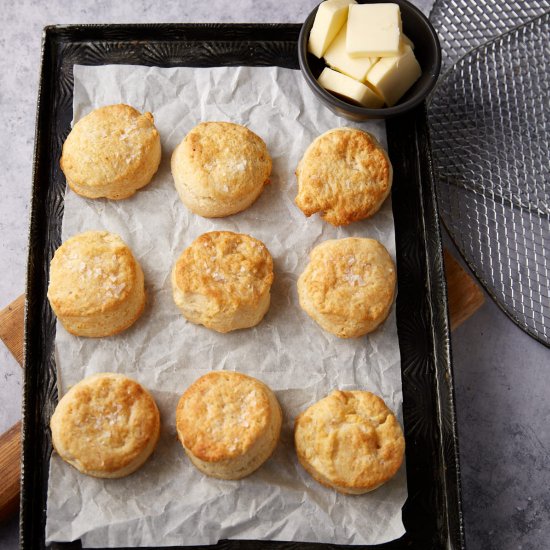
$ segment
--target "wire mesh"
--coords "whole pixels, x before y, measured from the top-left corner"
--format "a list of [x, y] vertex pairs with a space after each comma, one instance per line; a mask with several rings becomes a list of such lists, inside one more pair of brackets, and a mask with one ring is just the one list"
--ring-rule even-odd
[[[517, 324], [544, 344], [550, 345], [550, 174], [549, 133], [550, 103], [550, 2], [535, 1], [530, 3], [490, 0], [470, 4], [465, 0], [444, 0], [435, 4], [431, 17], [441, 39], [445, 66], [449, 69], [439, 82], [428, 108], [434, 163], [441, 217], [455, 243], [476, 275], [496, 301]], [[465, 51], [484, 43], [464, 56]]]

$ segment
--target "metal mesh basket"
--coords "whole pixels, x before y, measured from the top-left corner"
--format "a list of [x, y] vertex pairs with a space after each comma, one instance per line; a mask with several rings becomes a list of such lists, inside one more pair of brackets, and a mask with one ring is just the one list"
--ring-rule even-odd
[[[550, 85], [550, 2], [532, 2], [526, 7], [523, 3], [490, 1], [466, 4], [467, 0], [437, 2], [431, 16], [441, 39], [445, 66], [449, 67], [464, 52], [496, 35], [500, 36], [462, 57], [441, 79], [431, 99], [428, 112], [441, 217], [459, 250], [487, 290], [508, 315], [527, 332], [546, 345], [550, 345], [550, 159], [549, 151]], [[504, 31], [535, 16], [539, 16], [501, 36]]]
[[430, 15], [430, 19], [436, 30], [441, 41], [442, 51], [442, 71], [446, 70], [471, 50], [509, 31], [542, 15], [550, 10], [550, 0], [522, 0], [518, 1], [510, 0], [436, 0]]

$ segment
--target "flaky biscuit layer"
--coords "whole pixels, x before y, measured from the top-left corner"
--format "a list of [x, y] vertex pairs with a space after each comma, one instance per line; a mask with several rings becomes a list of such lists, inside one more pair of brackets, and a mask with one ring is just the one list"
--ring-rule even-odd
[[250, 236], [226, 231], [218, 231], [202, 234], [181, 254], [172, 271], [172, 283], [174, 300], [185, 317], [190, 321], [221, 332], [250, 327], [259, 323], [269, 308], [271, 286], [274, 278], [272, 257], [262, 242]]
[[392, 167], [386, 152], [371, 134], [357, 129], [344, 127], [327, 131], [315, 139], [307, 149], [299, 163], [296, 172], [298, 184], [298, 193], [294, 202], [308, 217], [315, 213], [320, 212], [324, 220], [335, 226], [345, 225], [375, 215], [390, 192], [392, 181]]
[[152, 453], [157, 443], [160, 431], [160, 418], [158, 409], [152, 396], [138, 383], [120, 374], [103, 373], [88, 377], [75, 385], [60, 400], [50, 421], [53, 445], [60, 457], [83, 473], [96, 477], [109, 478], [123, 477], [138, 469]]
[[175, 150], [172, 157], [172, 172], [178, 193], [183, 203], [193, 212], [205, 217], [222, 217], [242, 211], [252, 204], [258, 197], [269, 180], [272, 166], [272, 161], [264, 141], [252, 131], [241, 125], [225, 122], [205, 122], [198, 125], [189, 132]]
[[373, 331], [385, 320], [389, 313], [394, 299], [396, 283], [396, 271], [394, 263], [384, 246], [374, 239], [360, 238], [347, 238], [325, 241], [313, 249], [310, 254], [310, 262], [297, 281], [300, 306], [324, 329], [342, 338], [358, 337]]
[[300, 463], [317, 481], [340, 492], [348, 494], [361, 494], [375, 489], [395, 475], [403, 460], [405, 444], [402, 430], [396, 418], [381, 398], [367, 391], [340, 391], [336, 390], [310, 407], [299, 415], [295, 422], [295, 446]]
[[144, 275], [141, 268], [128, 247], [118, 235], [103, 231], [89, 231], [70, 238], [57, 249], [50, 265], [50, 280], [48, 290], [48, 298], [55, 314], [69, 332], [82, 336], [97, 337], [115, 334], [129, 327], [142, 313], [145, 303]]
[[181, 397], [176, 412], [176, 425], [179, 438], [192, 462], [202, 471], [208, 475], [224, 479], [239, 479], [253, 472], [272, 454], [279, 438], [282, 421], [281, 409], [274, 394], [265, 384], [254, 378], [240, 373], [228, 371], [214, 371], [203, 376], [194, 382]]
[[64, 143], [60, 164], [70, 188], [77, 193], [88, 198], [124, 199], [132, 195], [139, 189], [148, 184], [157, 170], [161, 159], [161, 148], [160, 137], [154, 125], [153, 116], [149, 112], [142, 114], [131, 106], [119, 104], [97, 108], [77, 122]]

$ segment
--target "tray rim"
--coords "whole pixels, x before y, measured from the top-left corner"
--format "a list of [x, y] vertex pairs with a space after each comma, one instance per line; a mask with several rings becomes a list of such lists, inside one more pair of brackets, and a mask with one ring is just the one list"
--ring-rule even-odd
[[[263, 30], [278, 33], [283, 29], [284, 33], [280, 38], [249, 38], [244, 42], [281, 42], [296, 41], [301, 24], [291, 23], [171, 23], [166, 24], [140, 23], [136, 24], [97, 24], [51, 25], [44, 28], [42, 37], [40, 77], [38, 91], [32, 177], [33, 181], [32, 203], [29, 218], [29, 259], [27, 269], [25, 312], [25, 376], [23, 402], [22, 488], [21, 493], [20, 536], [21, 548], [26, 548], [26, 532], [27, 524], [25, 511], [29, 504], [25, 497], [30, 489], [26, 466], [34, 466], [30, 461], [32, 446], [29, 435], [32, 424], [32, 415], [37, 416], [38, 411], [34, 410], [30, 398], [32, 379], [34, 375], [31, 365], [34, 342], [31, 338], [36, 329], [31, 312], [33, 294], [31, 289], [35, 270], [44, 267], [43, 262], [38, 262], [38, 268], [34, 265], [31, 248], [41, 221], [40, 204], [37, 197], [37, 189], [39, 185], [39, 168], [41, 160], [41, 128], [50, 115], [47, 111], [51, 105], [48, 101], [48, 90], [46, 84], [53, 85], [47, 73], [46, 62], [51, 62], [48, 56], [52, 56], [50, 49], [64, 38], [65, 33], [77, 35], [70, 42], [94, 42], [90, 34], [107, 31], [118, 32], [149, 31], [154, 35], [161, 31], [169, 30], [180, 37], [155, 38], [156, 42], [172, 42], [176, 39], [190, 41], [194, 40], [184, 34], [215, 30], [217, 34], [221, 31], [236, 35], [215, 40], [219, 42], [242, 42], [239, 33]], [[441, 355], [446, 363], [445, 380], [436, 380], [437, 388], [442, 382], [447, 387], [451, 424], [453, 466], [457, 478], [453, 480], [457, 502], [457, 529], [454, 543], [449, 537], [453, 536], [449, 529], [446, 548], [465, 548], [463, 517], [461, 506], [460, 475], [456, 414], [454, 400], [446, 283], [444, 278], [441, 236], [438, 222], [439, 218], [434, 186], [432, 161], [428, 149], [429, 174], [431, 193], [422, 187], [423, 194], [428, 194], [434, 218], [430, 228], [435, 245], [435, 257], [430, 257], [426, 248], [426, 281], [429, 287], [429, 293], [444, 301], [435, 307], [431, 304], [430, 329], [434, 328], [434, 309], [439, 322], [443, 338]], [[424, 103], [413, 115], [425, 125], [424, 132], [428, 132]], [[129, 40], [129, 36], [109, 39], [96, 36], [95, 40], [103, 42]], [[268, 546], [289, 545], [289, 543], [265, 541], [249, 541]], [[307, 543], [292, 543], [291, 546], [315, 547]], [[57, 547], [76, 547], [72, 543], [61, 545], [53, 544]], [[392, 543], [362, 548], [383, 548]], [[426, 232], [426, 219], [422, 215], [422, 224]], [[41, 510], [41, 518], [45, 519], [45, 510]], [[443, 447], [439, 445], [444, 464]], [[334, 548], [344, 548], [339, 545], [329, 545]], [[441, 418], [437, 429], [442, 430]], [[137, 41], [146, 41], [152, 38], [143, 38]], [[447, 526], [450, 519], [447, 514]], [[206, 40], [200, 37], [195, 40]]]

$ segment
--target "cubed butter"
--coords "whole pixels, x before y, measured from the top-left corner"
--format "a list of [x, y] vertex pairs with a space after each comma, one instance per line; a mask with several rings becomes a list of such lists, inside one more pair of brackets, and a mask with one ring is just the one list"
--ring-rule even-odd
[[355, 4], [354, 0], [327, 0], [319, 5], [313, 25], [310, 34], [308, 44], [308, 51], [317, 57], [322, 58], [326, 50], [342, 27], [346, 22], [348, 15], [348, 8], [350, 4]]
[[397, 56], [389, 58], [381, 58], [370, 70], [367, 77], [367, 82], [384, 100], [388, 106], [394, 106], [399, 100], [421, 75], [421, 69], [410, 46], [405, 45], [402, 52]]
[[355, 103], [364, 107], [375, 108], [380, 108], [383, 104], [383, 100], [364, 84], [348, 76], [333, 70], [327, 67], [322, 72], [318, 79], [319, 84], [327, 90], [342, 97], [346, 100]]
[[346, 52], [346, 44], [347, 26], [344, 25], [326, 51], [324, 57], [326, 62], [331, 68], [336, 70], [359, 81], [364, 82], [370, 69], [378, 59], [376, 58], [353, 58]]
[[401, 19], [399, 5], [389, 3], [385, 4], [350, 5], [347, 26], [347, 37], [346, 48], [349, 55], [353, 57], [391, 57], [398, 56], [401, 36]]
[[411, 47], [414, 51], [414, 43], [403, 33], [401, 33], [400, 50], [401, 51], [403, 51], [405, 46], [407, 45]]

